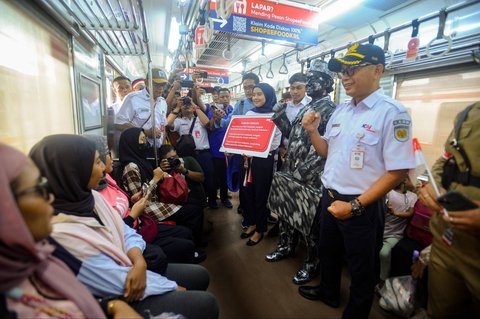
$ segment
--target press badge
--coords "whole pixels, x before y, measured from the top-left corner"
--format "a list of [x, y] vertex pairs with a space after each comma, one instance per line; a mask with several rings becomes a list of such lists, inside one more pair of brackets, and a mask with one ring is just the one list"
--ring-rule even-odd
[[362, 169], [364, 165], [364, 158], [365, 152], [357, 149], [353, 149], [351, 153], [350, 164], [350, 168], [355, 169]]

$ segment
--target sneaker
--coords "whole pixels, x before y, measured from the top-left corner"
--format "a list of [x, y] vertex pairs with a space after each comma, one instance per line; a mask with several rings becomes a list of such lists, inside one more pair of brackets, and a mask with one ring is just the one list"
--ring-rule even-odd
[[233, 208], [233, 206], [231, 202], [228, 198], [221, 200], [222, 204], [226, 207], [230, 209], [231, 208]]
[[232, 194], [229, 190], [227, 193], [227, 198], [232, 199]]

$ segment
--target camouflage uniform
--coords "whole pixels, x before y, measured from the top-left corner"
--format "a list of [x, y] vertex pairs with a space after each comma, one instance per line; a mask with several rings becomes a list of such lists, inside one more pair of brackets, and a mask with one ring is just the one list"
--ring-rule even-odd
[[312, 101], [302, 109], [301, 109], [291, 124], [285, 114], [286, 104], [276, 106], [275, 114], [272, 118], [284, 135], [288, 137], [287, 151], [283, 165], [274, 178], [269, 200], [269, 208], [280, 216], [280, 232], [278, 245], [275, 251], [266, 256], [267, 261], [276, 261], [286, 257], [294, 252], [300, 233], [304, 236], [307, 249], [307, 255], [301, 270], [298, 271], [293, 280], [297, 284], [305, 283], [318, 274], [318, 267], [319, 263], [317, 251], [318, 227], [318, 217], [317, 210], [322, 191], [321, 175], [325, 164], [325, 159], [319, 156], [311, 144], [308, 133], [302, 128], [301, 121], [304, 115], [312, 111], [321, 113], [322, 121], [318, 128], [319, 133], [323, 135], [329, 118], [335, 110], [335, 106], [328, 95], [323, 79], [328, 75], [330, 86], [333, 82], [326, 68], [317, 71], [311, 68], [308, 77], [307, 87], [311, 90]]

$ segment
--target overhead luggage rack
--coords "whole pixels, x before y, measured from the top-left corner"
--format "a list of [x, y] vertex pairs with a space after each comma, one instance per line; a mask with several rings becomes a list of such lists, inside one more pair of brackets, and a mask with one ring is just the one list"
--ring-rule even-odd
[[60, 18], [65, 20], [74, 27], [75, 23], [79, 28], [87, 33], [101, 48], [106, 55], [122, 55], [141, 56], [148, 52], [148, 48], [146, 44], [148, 41], [142, 4], [142, 0], [41, 0], [42, 5], [50, 7], [50, 12], [57, 15], [60, 14]]

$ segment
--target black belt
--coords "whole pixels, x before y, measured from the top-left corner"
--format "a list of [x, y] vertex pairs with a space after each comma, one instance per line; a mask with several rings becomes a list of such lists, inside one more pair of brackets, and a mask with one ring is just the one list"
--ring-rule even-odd
[[326, 188], [326, 191], [327, 193], [332, 199], [346, 201], [350, 201], [356, 198], [361, 195], [345, 195], [341, 194], [337, 191], [333, 189]]
[[468, 186], [473, 186], [479, 188], [480, 188], [480, 178], [469, 174], [465, 172], [458, 172], [457, 170], [457, 172], [453, 178], [453, 182], [454, 181], [463, 185]]
[[203, 149], [201, 150], [196, 150], [197, 155], [199, 153], [210, 152], [210, 149]]

